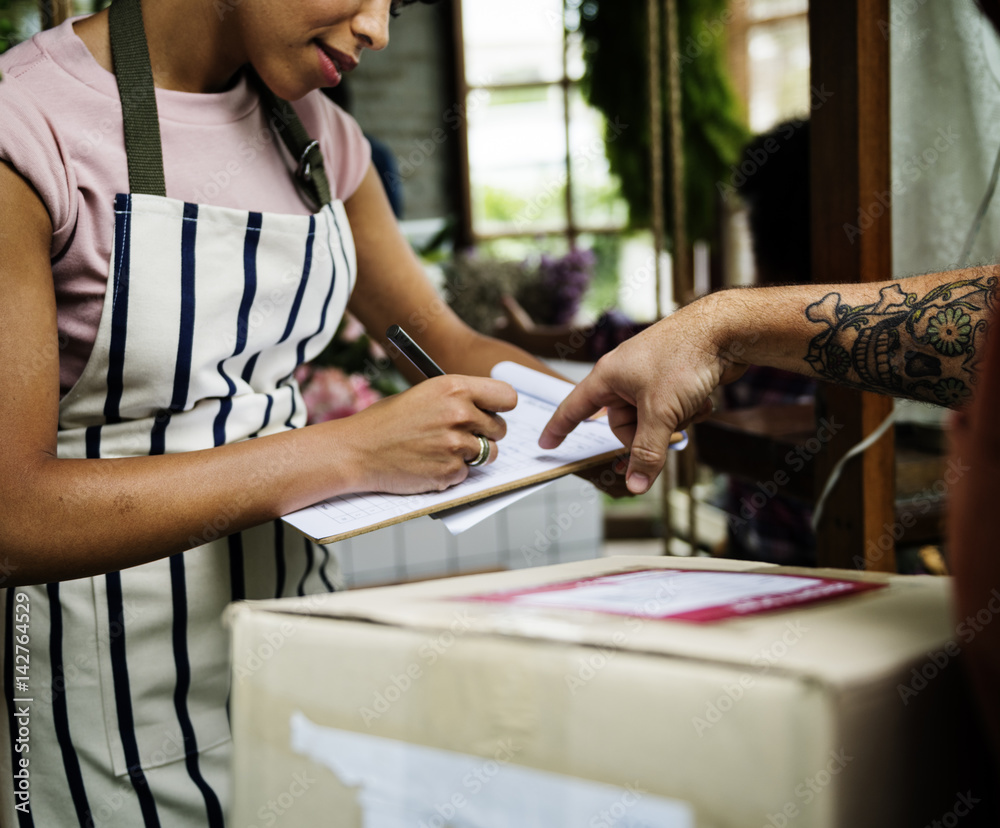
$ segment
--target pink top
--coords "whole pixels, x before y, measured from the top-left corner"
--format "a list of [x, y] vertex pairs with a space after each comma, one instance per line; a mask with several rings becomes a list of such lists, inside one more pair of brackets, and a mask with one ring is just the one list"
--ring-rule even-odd
[[[96, 337], [105, 294], [114, 228], [114, 194], [128, 192], [128, 175], [116, 78], [100, 66], [72, 29], [72, 19], [0, 55], [0, 156], [32, 184], [47, 208], [53, 224], [52, 265], [58, 312], [61, 394], [65, 394], [81, 374]], [[308, 214], [310, 209], [297, 192], [290, 170], [295, 167], [282, 143], [269, 129], [256, 92], [242, 77], [232, 89], [220, 93], [200, 94], [156, 89], [168, 197], [198, 203], [271, 213]], [[319, 92], [312, 92], [294, 105], [308, 133], [320, 142], [333, 197], [346, 201], [356, 190], [370, 165], [370, 146], [355, 121]]]

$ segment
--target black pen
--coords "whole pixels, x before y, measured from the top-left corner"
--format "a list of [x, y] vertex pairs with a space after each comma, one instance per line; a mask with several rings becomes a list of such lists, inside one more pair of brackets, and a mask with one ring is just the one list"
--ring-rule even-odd
[[389, 341], [427, 378], [445, 375], [445, 373], [409, 335], [398, 325], [394, 324], [387, 329], [386, 334]]

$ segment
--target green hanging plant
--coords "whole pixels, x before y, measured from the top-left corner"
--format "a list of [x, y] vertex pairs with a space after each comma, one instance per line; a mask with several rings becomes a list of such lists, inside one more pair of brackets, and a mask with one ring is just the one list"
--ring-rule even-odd
[[16, 43], [17, 21], [12, 0], [0, 0], [0, 53], [4, 52]]
[[[677, 0], [679, 54], [673, 57], [681, 66], [681, 105], [684, 136], [685, 193], [689, 238], [712, 240], [716, 218], [717, 182], [726, 178], [750, 134], [726, 73], [725, 30], [731, 18], [727, 0]], [[585, 57], [584, 96], [612, 122], [629, 125], [605, 146], [612, 171], [620, 178], [632, 226], [643, 227], [651, 225], [651, 192], [650, 129], [648, 91], [648, 26], [645, 0], [566, 0], [578, 10]], [[664, 198], [668, 234], [671, 222], [669, 151], [667, 131], [664, 127]], [[663, 113], [668, 112], [668, 103], [664, 94]]]

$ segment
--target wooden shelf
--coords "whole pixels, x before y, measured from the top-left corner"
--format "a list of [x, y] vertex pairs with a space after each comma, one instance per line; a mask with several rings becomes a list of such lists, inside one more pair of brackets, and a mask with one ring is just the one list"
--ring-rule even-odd
[[815, 471], [811, 462], [816, 452], [810, 453], [806, 442], [816, 439], [815, 410], [812, 404], [755, 407], [714, 414], [709, 420], [694, 426], [699, 461], [714, 469], [752, 481], [773, 482], [780, 494], [811, 502], [815, 496]]
[[[824, 480], [817, 474], [819, 467], [815, 461], [824, 447], [817, 438], [815, 405], [807, 404], [762, 406], [715, 414], [708, 420], [694, 426], [700, 462], [719, 472], [733, 475], [754, 483], [774, 484], [781, 495], [813, 503]], [[896, 542], [909, 544], [939, 542], [942, 537], [946, 498], [940, 490], [940, 482], [944, 477], [946, 458], [939, 452], [905, 444], [895, 447], [894, 473], [881, 483], [893, 486], [894, 498], [890, 532]]]

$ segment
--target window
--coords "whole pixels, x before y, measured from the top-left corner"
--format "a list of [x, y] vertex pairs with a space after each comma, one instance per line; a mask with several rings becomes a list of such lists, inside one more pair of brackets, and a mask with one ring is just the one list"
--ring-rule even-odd
[[738, 88], [746, 104], [749, 126], [753, 132], [761, 132], [788, 118], [806, 116], [810, 108], [808, 13], [808, 0], [739, 0], [733, 3], [736, 26], [731, 41], [733, 74]]
[[[790, 118], [808, 116], [811, 104], [808, 17], [808, 0], [735, 0], [731, 5], [735, 17], [729, 43], [731, 71], [737, 91], [744, 102], [751, 132], [763, 132]], [[726, 276], [726, 284], [752, 284], [756, 276], [745, 211], [737, 209], [728, 217]]]
[[507, 0], [503, 4], [471, 0], [461, 3], [462, 45], [459, 61], [464, 74], [468, 137], [468, 226], [473, 241], [514, 258], [529, 247], [563, 251], [581, 236], [621, 230], [627, 221], [627, 208], [604, 155], [604, 141], [608, 127], [603, 116], [586, 103], [578, 86], [584, 70], [582, 45], [576, 32], [579, 2], [556, 0]]

